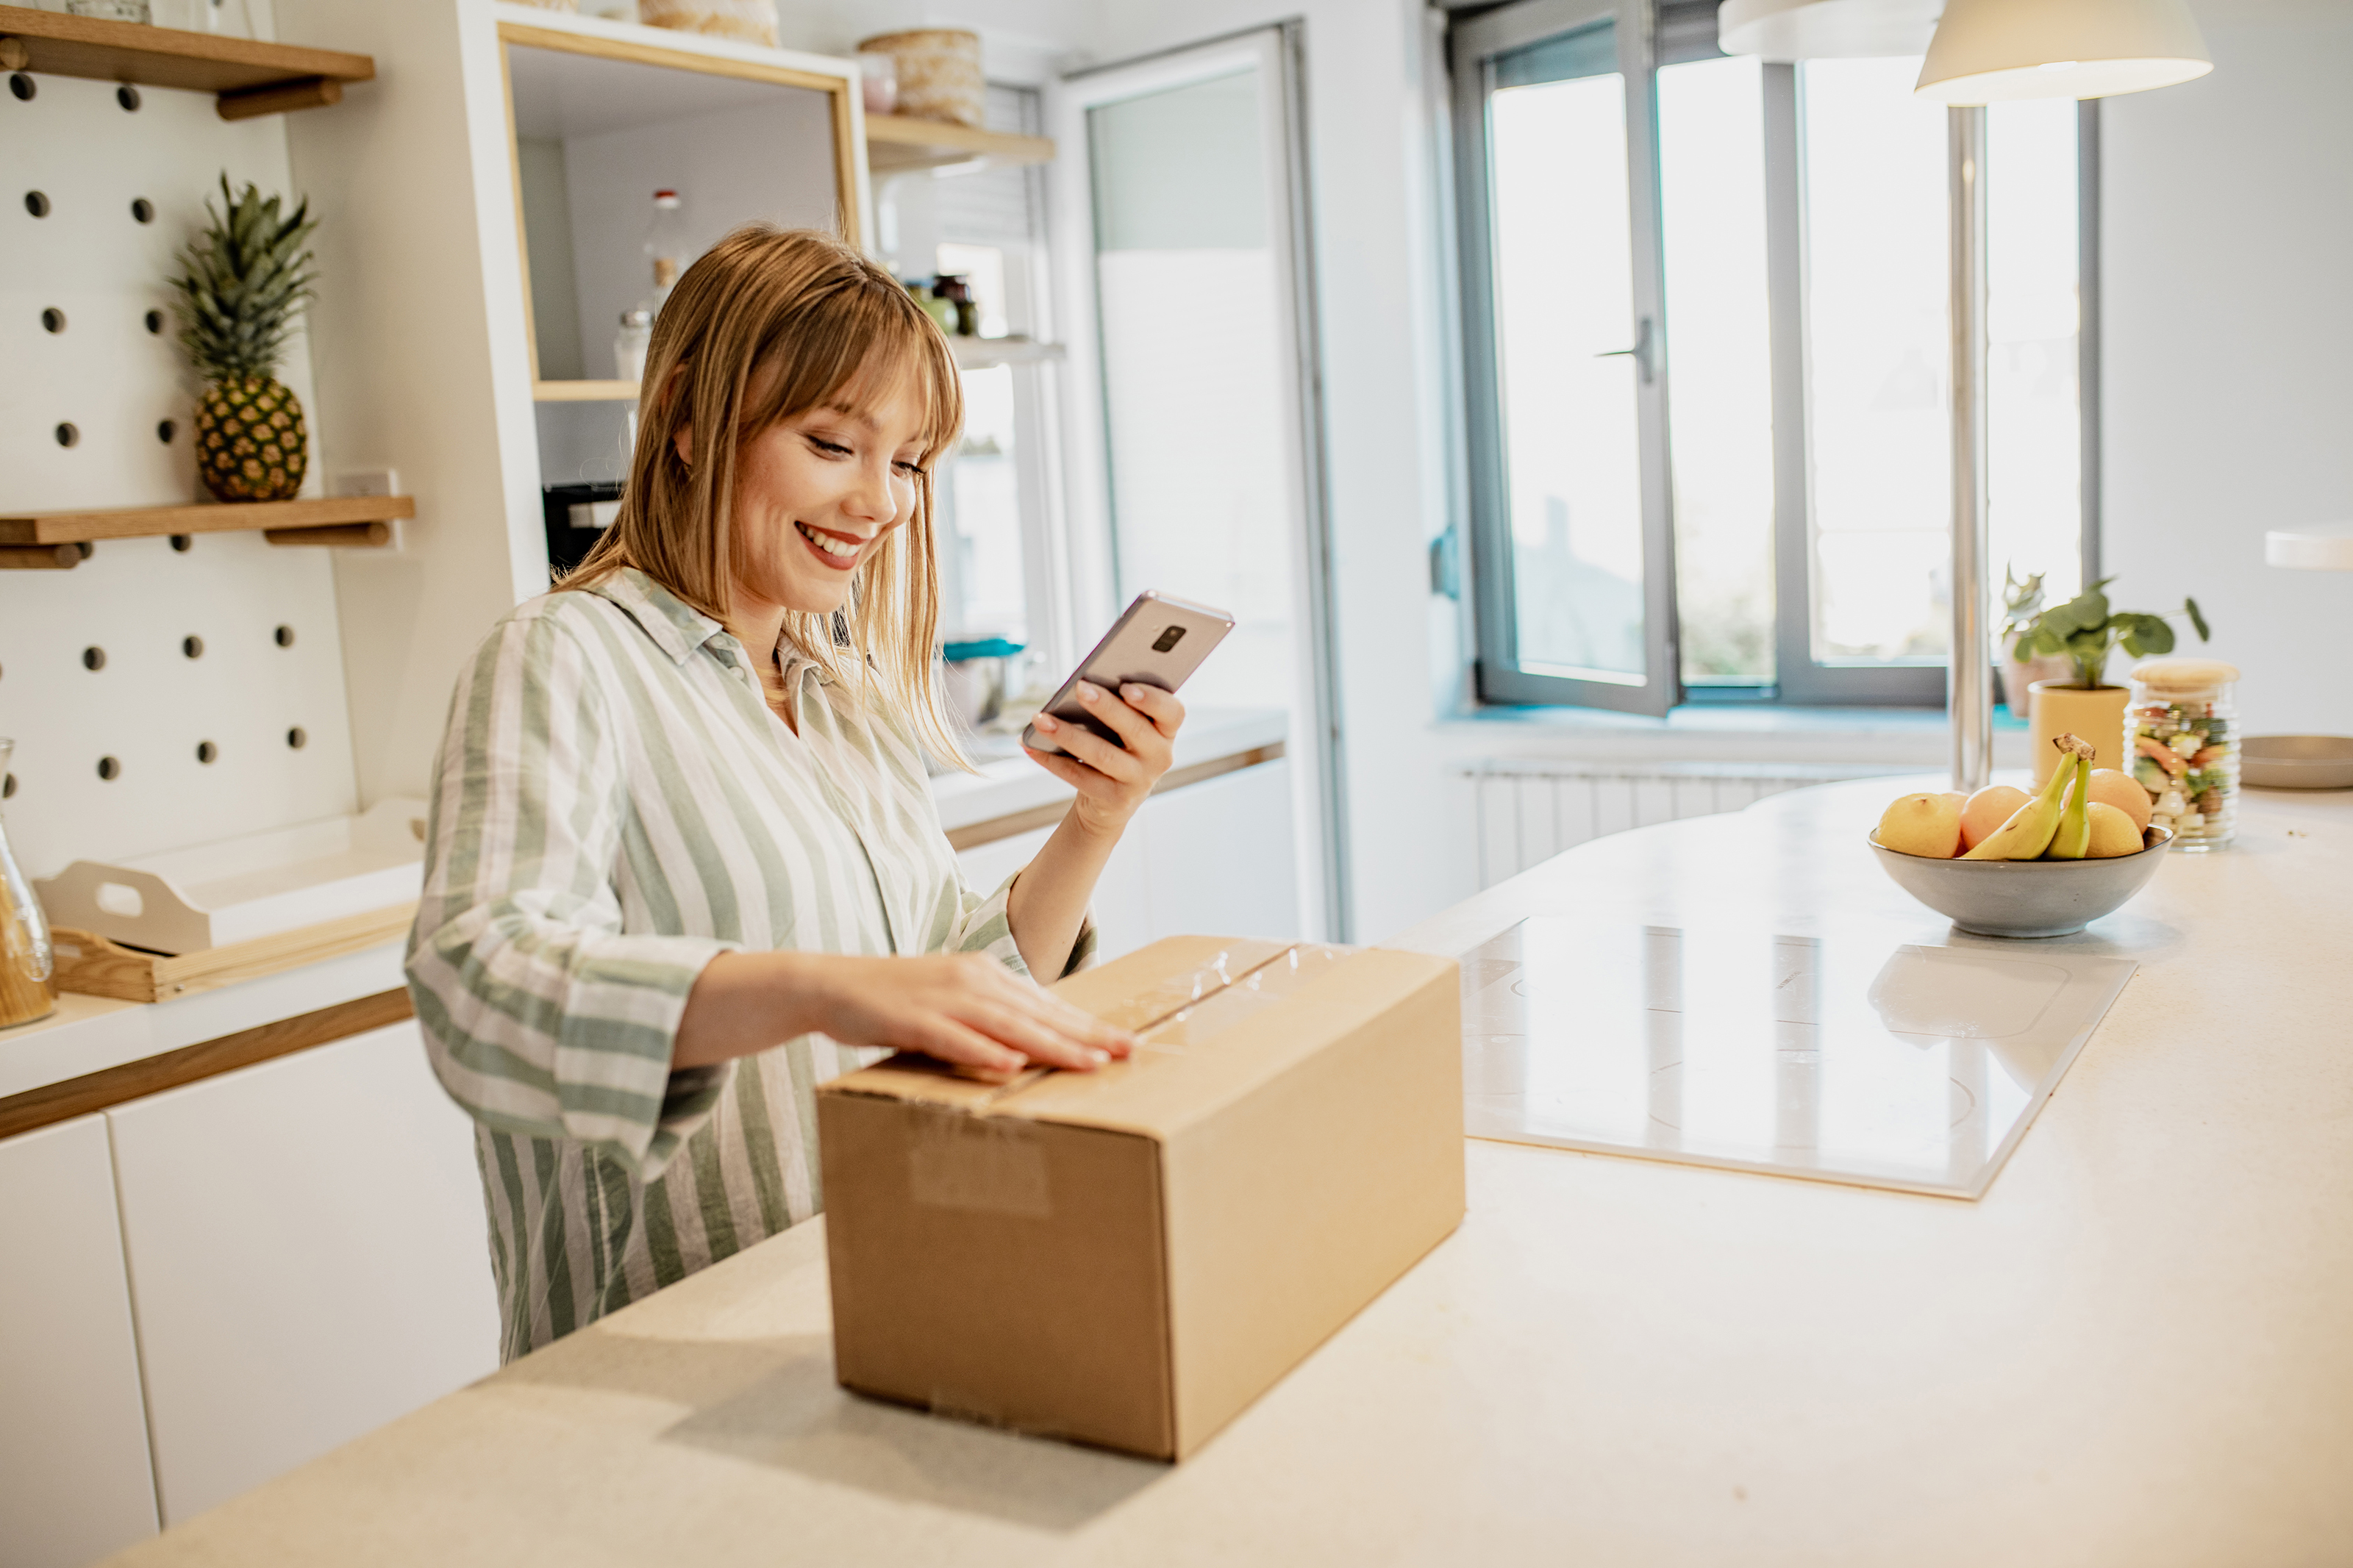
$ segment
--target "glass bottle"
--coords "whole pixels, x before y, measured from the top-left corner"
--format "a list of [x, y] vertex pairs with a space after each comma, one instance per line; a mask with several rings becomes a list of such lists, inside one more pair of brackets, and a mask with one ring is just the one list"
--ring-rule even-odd
[[641, 384], [650, 334], [651, 313], [640, 308], [623, 311], [614, 342], [616, 379]]
[[664, 188], [654, 192], [654, 212], [643, 247], [652, 287], [649, 310], [657, 313], [690, 259], [681, 198], [675, 190]]
[[[53, 956], [45, 916], [18, 868], [6, 840], [5, 823], [0, 823], [0, 1029], [44, 1019], [54, 1011]], [[5, 777], [14, 741], [0, 737], [0, 777]]]
[[2126, 720], [2133, 748], [2130, 770], [2152, 799], [2152, 824], [2172, 828], [2177, 853], [2221, 848], [2234, 837], [2241, 770], [2239, 718], [2234, 688], [2241, 671], [2221, 661], [2184, 658], [2143, 660], [2132, 671]]

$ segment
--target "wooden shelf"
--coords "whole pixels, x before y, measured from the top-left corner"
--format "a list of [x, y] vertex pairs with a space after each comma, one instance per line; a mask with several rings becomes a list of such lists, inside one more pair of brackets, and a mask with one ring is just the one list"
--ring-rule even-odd
[[95, 541], [220, 531], [262, 531], [272, 544], [329, 544], [354, 547], [382, 546], [391, 541], [390, 521], [415, 516], [414, 499], [407, 496], [368, 496], [268, 502], [68, 511], [0, 511], [0, 568], [66, 569], [79, 563]]
[[0, 66], [10, 69], [215, 93], [220, 117], [236, 120], [337, 102], [343, 83], [373, 79], [375, 67], [370, 56], [284, 45], [0, 5]]
[[997, 165], [1026, 165], [1050, 163], [1057, 153], [1051, 139], [972, 129], [955, 124], [894, 115], [867, 115], [864, 120], [870, 168], [877, 176], [976, 162]]
[[1067, 354], [1063, 344], [1044, 342], [1024, 337], [988, 338], [953, 336], [948, 339], [955, 363], [963, 369], [985, 369], [998, 366], [1060, 362]]
[[533, 394], [534, 402], [638, 402], [641, 387], [637, 381], [617, 380], [561, 380], [534, 382]]

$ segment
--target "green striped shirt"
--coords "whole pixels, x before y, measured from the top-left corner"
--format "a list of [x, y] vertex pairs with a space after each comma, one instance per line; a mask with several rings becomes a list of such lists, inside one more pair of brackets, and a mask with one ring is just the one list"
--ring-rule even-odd
[[[867, 1057], [816, 1034], [722, 1067], [673, 1069], [672, 1043], [690, 991], [705, 963], [729, 949], [881, 955], [979, 950], [1026, 973], [1007, 922], [1008, 883], [985, 898], [964, 883], [929, 795], [923, 758], [905, 723], [879, 707], [866, 711], [818, 664], [783, 648], [798, 733], [766, 707], [754, 667], [735, 637], [640, 573], [628, 569], [586, 590], [555, 592], [518, 607], [491, 634], [459, 679], [435, 773], [423, 897], [406, 957], [409, 987], [439, 1081], [474, 1119], [508, 1360], [818, 1212], [813, 1088]], [[1092, 929], [1082, 934], [1072, 968], [1092, 950]]]

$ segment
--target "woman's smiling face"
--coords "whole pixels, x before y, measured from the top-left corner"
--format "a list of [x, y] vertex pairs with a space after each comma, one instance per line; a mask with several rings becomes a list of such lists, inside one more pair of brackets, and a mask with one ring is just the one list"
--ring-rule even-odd
[[832, 405], [786, 418], [739, 445], [732, 566], [744, 605], [827, 616], [845, 604], [857, 568], [872, 557], [889, 533], [914, 516], [923, 449], [925, 411], [915, 376], [902, 374], [886, 383], [862, 378]]

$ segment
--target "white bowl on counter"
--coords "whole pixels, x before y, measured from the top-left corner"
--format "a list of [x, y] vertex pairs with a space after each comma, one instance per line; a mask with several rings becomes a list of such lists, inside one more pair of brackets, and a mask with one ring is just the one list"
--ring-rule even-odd
[[2320, 735], [2268, 735], [2245, 737], [2241, 748], [2242, 784], [2252, 787], [2301, 789], [2353, 789], [2353, 738]]

